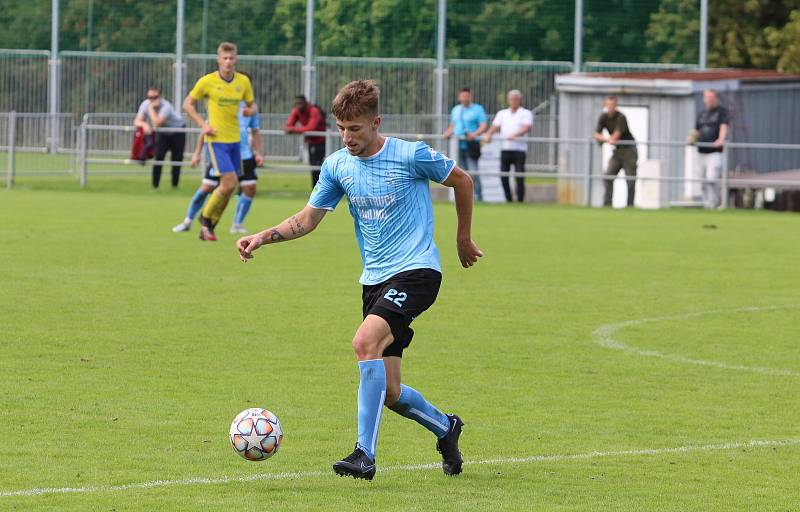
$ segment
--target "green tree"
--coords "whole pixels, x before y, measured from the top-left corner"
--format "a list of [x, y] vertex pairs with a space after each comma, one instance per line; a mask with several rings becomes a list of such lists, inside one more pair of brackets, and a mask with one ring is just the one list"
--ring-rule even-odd
[[661, 0], [587, 0], [584, 15], [584, 35], [583, 44], [584, 50], [583, 61], [635, 62], [648, 62], [654, 59], [646, 44], [645, 32], [650, 22], [650, 14], [658, 9]]
[[522, 0], [514, 2], [505, 1], [451, 0], [448, 4], [447, 43], [447, 57], [454, 58], [532, 60], [570, 60], [572, 56], [574, 5], [570, 2], [555, 2], [544, 0]]
[[32, 0], [25, 2], [20, 2], [16, 0], [0, 0], [0, 44], [0, 48], [25, 49], [48, 49], [50, 45], [50, 0]]
[[[61, 3], [59, 27], [60, 47], [67, 50], [132, 51], [155, 52], [174, 52], [175, 44], [175, 28], [177, 17], [176, 9], [174, 3], [151, 3], [144, 5], [138, 0], [117, 0], [113, 2], [105, 2], [97, 0], [73, 0]], [[49, 21], [49, 10], [45, 15]]]
[[770, 46], [773, 56], [777, 58], [777, 70], [789, 73], [800, 73], [800, 10], [795, 10], [791, 12], [789, 21], [783, 28], [779, 29], [772, 27], [765, 28], [765, 33], [767, 41]]
[[798, 0], [713, 0], [709, 6], [709, 35], [708, 62], [711, 67], [776, 68], [777, 60], [767, 41], [765, 28], [770, 27], [783, 27], [787, 22], [792, 9], [800, 7]]
[[435, 52], [436, 18], [436, 0], [374, 0], [367, 2], [360, 0], [320, 0], [316, 13], [316, 50], [320, 55], [331, 56], [415, 57], [432, 57]]
[[699, 6], [697, 0], [664, 0], [656, 13], [651, 13], [649, 26], [646, 31], [647, 45], [654, 53], [654, 58], [661, 62], [670, 63], [693, 63], [698, 61], [699, 55], [699, 39], [700, 23]]
[[[209, 0], [208, 5], [205, 53], [214, 53], [218, 44], [222, 41], [230, 41], [236, 43], [239, 48], [240, 53], [252, 55], [302, 55], [304, 51], [305, 25], [305, 0], [281, 0], [266, 2], [254, 2], [250, 0]], [[185, 52], [190, 53], [203, 53], [202, 43], [203, 37], [203, 0], [191, 0], [186, 2], [185, 41]], [[224, 13], [226, 20], [223, 24], [218, 21], [220, 13]]]

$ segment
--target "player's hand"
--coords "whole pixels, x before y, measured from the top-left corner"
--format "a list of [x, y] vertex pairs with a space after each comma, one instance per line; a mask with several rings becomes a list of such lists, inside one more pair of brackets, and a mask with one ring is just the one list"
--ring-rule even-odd
[[261, 238], [258, 233], [240, 238], [236, 243], [237, 248], [242, 262], [247, 262], [247, 260], [254, 258], [252, 252], [259, 248], [262, 244]]
[[487, 145], [491, 143], [492, 137], [492, 135], [490, 134], [486, 134], [484, 137], [484, 141]]
[[262, 166], [264, 161], [264, 157], [261, 155], [257, 153], [256, 152], [254, 157], [256, 165], [258, 167]]
[[257, 111], [257, 106], [254, 102], [251, 105], [243, 107], [242, 111], [242, 115], [247, 117], [251, 117], [257, 114], [258, 110]]
[[206, 122], [202, 125], [201, 131], [201, 135], [205, 136], [206, 135], [213, 136], [216, 132], [216, 130]]
[[144, 134], [149, 135], [153, 133], [153, 129], [152, 128], [149, 124], [145, 124], [142, 128]]
[[200, 163], [201, 157], [202, 156], [198, 153], [194, 153], [192, 156], [191, 161], [191, 166], [194, 167], [198, 167], [196, 166]]
[[459, 258], [463, 267], [466, 268], [473, 266], [479, 258], [483, 256], [483, 252], [479, 249], [472, 239], [458, 240], [457, 247]]

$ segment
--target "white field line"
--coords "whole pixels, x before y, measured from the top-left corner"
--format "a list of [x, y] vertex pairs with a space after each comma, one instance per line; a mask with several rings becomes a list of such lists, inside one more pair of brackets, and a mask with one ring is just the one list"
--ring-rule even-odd
[[[702, 445], [691, 445], [668, 448], [660, 448], [612, 451], [595, 451], [576, 454], [538, 455], [523, 457], [514, 457], [498, 458], [475, 461], [465, 461], [465, 466], [519, 464], [580, 461], [601, 458], [651, 456], [732, 450], [742, 450], [775, 447], [790, 447], [800, 445], [800, 439], [784, 439], [780, 440], [755, 440]], [[304, 471], [302, 472], [267, 473], [246, 476], [207, 478], [200, 477], [174, 480], [158, 480], [120, 485], [50, 488], [36, 488], [12, 491], [0, 491], [0, 498], [62, 494], [108, 493], [182, 486], [219, 485], [260, 481], [291, 480], [333, 476], [333, 471]], [[441, 463], [391, 466], [379, 469], [380, 473], [397, 472], [407, 472], [440, 469]]]
[[751, 313], [800, 308], [800, 305], [785, 305], [781, 306], [753, 307], [707, 311], [670, 316], [644, 318], [603, 325], [592, 331], [593, 340], [600, 346], [643, 356], [662, 358], [680, 363], [719, 368], [727, 370], [741, 371], [781, 376], [800, 377], [800, 373], [791, 370], [776, 368], [751, 366], [731, 364], [720, 361], [696, 359], [689, 358], [676, 354], [666, 353], [648, 349], [629, 346], [615, 339], [615, 335], [620, 329], [652, 322], [684, 320], [703, 316], [734, 313]]

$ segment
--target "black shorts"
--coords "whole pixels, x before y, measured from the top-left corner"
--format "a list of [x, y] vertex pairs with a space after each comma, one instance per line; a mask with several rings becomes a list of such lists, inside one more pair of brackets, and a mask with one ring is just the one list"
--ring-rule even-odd
[[203, 183], [210, 186], [215, 187], [219, 185], [220, 177], [212, 174], [213, 168], [210, 164], [206, 168], [203, 179]]
[[254, 157], [242, 161], [242, 172], [239, 176], [239, 182], [244, 185], [255, 184], [258, 178], [256, 172], [256, 163]]
[[[238, 176], [239, 182], [245, 184], [245, 185], [252, 184], [258, 179], [256, 172], [256, 163], [254, 158], [250, 158], [242, 161], [242, 173]], [[216, 187], [219, 183], [219, 176], [212, 175], [213, 166], [207, 166], [204, 176], [203, 182]]]
[[384, 282], [373, 285], [364, 285], [362, 295], [364, 319], [369, 314], [380, 316], [389, 324], [394, 340], [383, 352], [383, 356], [391, 356], [402, 357], [402, 352], [411, 342], [414, 333], [410, 326], [413, 320], [430, 307], [436, 299], [441, 283], [441, 273], [431, 269], [415, 269], [396, 274]]

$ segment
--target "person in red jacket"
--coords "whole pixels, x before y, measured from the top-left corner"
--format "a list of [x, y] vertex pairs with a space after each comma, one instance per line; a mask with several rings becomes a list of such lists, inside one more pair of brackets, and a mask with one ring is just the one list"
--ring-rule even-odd
[[[295, 99], [295, 105], [288, 118], [284, 127], [286, 133], [300, 134], [311, 131], [316, 132], [325, 132], [327, 127], [324, 113], [318, 105], [308, 102], [304, 95], [297, 95]], [[319, 168], [325, 157], [325, 137], [317, 135], [307, 135], [304, 140], [308, 147], [309, 164], [315, 168], [311, 170], [312, 188], [316, 185], [320, 172]]]

